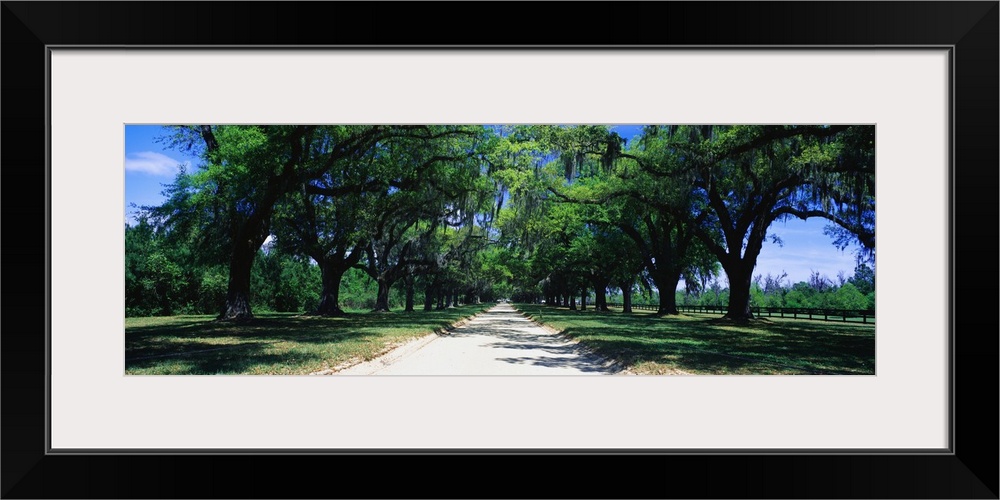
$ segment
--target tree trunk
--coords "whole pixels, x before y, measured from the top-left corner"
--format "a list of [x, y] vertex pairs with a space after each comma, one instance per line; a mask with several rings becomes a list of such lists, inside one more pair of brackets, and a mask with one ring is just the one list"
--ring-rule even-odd
[[234, 245], [230, 262], [228, 289], [225, 303], [217, 319], [233, 321], [247, 321], [253, 319], [250, 301], [250, 282], [253, 260], [260, 245], [254, 246], [250, 241], [246, 246]]
[[429, 311], [433, 310], [434, 302], [434, 289], [431, 285], [425, 288], [424, 306], [423, 311]]
[[568, 306], [570, 310], [577, 310], [575, 300], [575, 295], [570, 295], [568, 298], [569, 302]]
[[633, 289], [632, 291], [633, 282], [621, 283], [621, 287], [623, 298], [623, 313], [632, 313], [632, 297]]
[[377, 298], [375, 306], [372, 312], [389, 312], [389, 294], [391, 283], [384, 279], [377, 280], [378, 286]]
[[356, 243], [349, 255], [347, 245], [341, 244], [334, 248], [332, 252], [316, 243], [309, 256], [321, 266], [322, 286], [320, 301], [315, 314], [327, 316], [341, 316], [345, 313], [339, 306], [339, 290], [343, 276], [349, 268], [357, 264], [363, 253], [364, 243]]
[[680, 279], [680, 273], [667, 273], [661, 272], [653, 275], [659, 294], [659, 305], [657, 314], [662, 315], [668, 314], [673, 315], [678, 314], [676, 303], [676, 289]]
[[747, 265], [747, 261], [740, 260], [727, 267], [724, 266], [730, 285], [730, 297], [726, 315], [723, 317], [736, 321], [743, 322], [754, 318], [750, 306], [750, 291], [752, 280], [753, 265]]
[[408, 280], [405, 284], [405, 312], [414, 312], [414, 284], [412, 280]]
[[580, 308], [581, 312], [586, 310], [587, 290], [585, 287], [581, 289], [580, 302]]
[[659, 305], [657, 313], [659, 315], [675, 315], [679, 314], [676, 305], [676, 299], [675, 290], [668, 293], [664, 293], [661, 291], [659, 295]]
[[607, 304], [606, 291], [608, 283], [606, 282], [594, 282], [595, 296], [595, 308], [597, 311], [601, 311], [605, 312], [609, 311]]
[[319, 315], [328, 316], [340, 316], [344, 315], [344, 311], [339, 307], [339, 290], [345, 269], [343, 269], [330, 263], [324, 263], [321, 265], [322, 281], [322, 289], [320, 302], [315, 313]]

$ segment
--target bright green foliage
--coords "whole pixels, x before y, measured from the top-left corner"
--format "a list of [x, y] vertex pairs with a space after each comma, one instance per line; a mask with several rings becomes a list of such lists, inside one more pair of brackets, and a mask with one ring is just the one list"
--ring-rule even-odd
[[764, 292], [758, 284], [755, 283], [751, 285], [750, 295], [751, 297], [751, 306], [764, 306], [767, 302], [767, 298], [764, 293]]
[[145, 218], [141, 218], [136, 226], [125, 226], [125, 309], [127, 315], [167, 315], [187, 312], [192, 309], [192, 303], [197, 297], [197, 287], [196, 272], [193, 268], [183, 266], [186, 260], [181, 252], [171, 246], [167, 240], [151, 226]]
[[[125, 310], [126, 316], [161, 316], [179, 314], [213, 314], [224, 304], [228, 285], [228, 273], [225, 266], [205, 263], [191, 257], [188, 249], [179, 241], [168, 238], [157, 232], [143, 218], [135, 226], [126, 226], [125, 283], [126, 297]], [[253, 305], [262, 311], [300, 312], [315, 304], [319, 270], [307, 261], [276, 252], [268, 253], [262, 251], [254, 263], [251, 278], [254, 284]]]
[[[703, 209], [699, 208], [689, 186], [685, 184], [683, 155], [672, 145], [674, 129], [649, 127], [642, 139], [623, 151], [624, 140], [606, 129], [600, 134], [593, 128], [588, 128], [583, 135], [587, 140], [574, 142], [576, 148], [572, 163], [575, 167], [566, 171], [576, 173], [579, 177], [568, 179], [569, 186], [553, 190], [562, 201], [584, 205], [583, 219], [597, 225], [609, 236], [608, 241], [622, 242], [621, 236], [631, 241], [627, 244], [617, 244], [618, 264], [603, 270], [628, 289], [648, 277], [657, 290], [670, 291], [659, 295], [659, 314], [677, 314], [674, 290], [682, 277], [691, 278], [717, 274], [717, 265], [713, 256], [697, 247], [701, 244], [695, 237], [694, 227], [704, 224]], [[687, 279], [688, 286], [693, 288], [699, 279]], [[569, 133], [570, 138], [582, 135]]]
[[[804, 281], [785, 287], [767, 290], [756, 281], [750, 286], [751, 307], [831, 309], [838, 310], [874, 310], [874, 293], [867, 295], [863, 294], [849, 281], [840, 286], [826, 282], [821, 285]], [[677, 291], [678, 303], [688, 305], [720, 306], [724, 307], [728, 305], [730, 290], [714, 280], [705, 290], [697, 294], [687, 294]]]
[[[410, 126], [214, 126], [202, 125], [194, 127], [178, 127], [171, 143], [196, 149], [205, 163], [195, 174], [181, 173], [169, 192], [170, 200], [162, 206], [151, 210], [173, 233], [198, 233], [205, 255], [216, 257], [221, 264], [228, 260], [229, 276], [226, 300], [219, 319], [234, 320], [251, 320], [251, 272], [258, 250], [271, 233], [272, 220], [276, 206], [285, 196], [307, 183], [328, 177], [332, 172], [363, 168], [365, 158], [373, 156], [383, 142], [399, 137], [429, 136], [428, 127]], [[341, 184], [331, 188], [334, 195], [362, 190], [372, 185], [381, 186], [385, 180], [364, 178], [360, 183]]]
[[[600, 304], [606, 294], [643, 303], [658, 301], [660, 314], [677, 313], [676, 304], [730, 305], [730, 316], [738, 319], [753, 306], [874, 308], [874, 275], [869, 258], [874, 247], [874, 128], [841, 126], [649, 126], [629, 145], [607, 126], [502, 125], [350, 126], [179, 126], [167, 141], [200, 155], [204, 167], [178, 175], [163, 206], [146, 208], [147, 219], [126, 230], [126, 308], [129, 315], [223, 311], [222, 319], [252, 318], [251, 310], [332, 313], [345, 309], [410, 309], [421, 300], [425, 310], [500, 298], [573, 304], [580, 299]], [[827, 289], [819, 282], [784, 286], [752, 279], [756, 259], [771, 223], [789, 217], [827, 219], [835, 246], [857, 241], [865, 250], [853, 277]], [[729, 289], [718, 283], [725, 271]], [[687, 289], [675, 291], [682, 279]], [[262, 251], [268, 237], [275, 242]]]
[[276, 312], [304, 312], [314, 310], [319, 303], [320, 271], [318, 267], [307, 259], [286, 254], [276, 249], [272, 249], [266, 252], [262, 250], [255, 260], [251, 276], [252, 290], [251, 300], [255, 309]]
[[798, 308], [805, 307], [810, 307], [811, 303], [807, 294], [801, 289], [793, 289], [784, 296], [784, 307]]
[[212, 266], [204, 268], [201, 274], [201, 279], [198, 290], [197, 302], [198, 306], [195, 311], [200, 314], [207, 314], [216, 312], [221, 308], [225, 301], [228, 284], [227, 269], [223, 266]]
[[861, 261], [855, 269], [855, 274], [848, 281], [857, 288], [859, 292], [866, 295], [869, 294], [874, 293], [875, 287], [875, 271], [865, 263]]
[[647, 165], [646, 169], [659, 175], [682, 174], [706, 211], [708, 225], [692, 224], [699, 238], [718, 259], [732, 287], [732, 299], [726, 317], [744, 321], [752, 316], [750, 290], [753, 269], [771, 223], [789, 217], [807, 218], [821, 217], [857, 234], [866, 243], [874, 244], [874, 228], [857, 223], [864, 217], [848, 220], [859, 211], [864, 212], [874, 193], [874, 173], [873, 152], [857, 150], [875, 146], [862, 138], [874, 133], [874, 127], [818, 126], [740, 126], [679, 127], [673, 134], [670, 148], [684, 156], [680, 172], [670, 172]]
[[705, 291], [699, 294], [698, 305], [719, 307], [723, 307], [728, 304], [730, 295], [730, 290], [724, 287], [716, 280], [714, 280]]
[[[363, 311], [371, 311], [375, 306], [377, 290], [377, 283], [361, 269], [353, 268], [345, 271], [340, 289], [340, 299], [341, 305], [345, 310], [358, 312]], [[402, 290], [392, 289], [389, 296], [389, 305], [391, 309], [397, 309], [403, 306]]]
[[838, 288], [830, 302], [830, 306], [834, 308], [856, 310], [863, 310], [868, 308], [868, 300], [853, 284], [849, 282]]
[[[410, 138], [383, 144], [370, 167], [388, 180], [384, 189], [374, 194], [373, 213], [364, 236], [367, 242], [362, 268], [379, 284], [378, 296], [374, 310], [387, 311], [389, 291], [396, 282], [403, 280], [409, 298], [407, 309], [411, 309], [415, 300], [416, 275], [442, 272], [450, 265], [466, 271], [471, 261], [464, 251], [455, 251], [475, 237], [477, 223], [481, 225], [486, 221], [477, 217], [492, 210], [492, 183], [482, 178], [483, 166], [479, 148], [482, 142], [490, 143], [486, 128], [480, 127], [431, 127], [430, 133], [437, 139]], [[449, 304], [454, 301], [460, 287], [457, 283], [436, 283], [438, 287], [448, 285]], [[450, 243], [439, 240], [443, 236], [454, 241]], [[452, 228], [456, 231], [454, 237], [447, 235]], [[440, 227], [444, 235], [435, 235]]]

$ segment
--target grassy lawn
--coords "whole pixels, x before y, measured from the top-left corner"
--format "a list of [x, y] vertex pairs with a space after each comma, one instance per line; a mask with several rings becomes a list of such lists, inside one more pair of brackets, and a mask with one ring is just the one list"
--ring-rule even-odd
[[721, 315], [686, 313], [677, 316], [657, 317], [653, 312], [635, 312], [627, 315], [617, 311], [599, 313], [590, 308], [583, 312], [541, 305], [517, 304], [517, 308], [535, 320], [557, 329], [603, 355], [623, 362], [631, 371], [641, 374], [663, 374], [683, 372], [694, 374], [875, 374], [875, 325], [772, 318], [765, 318], [742, 327], [715, 321]]
[[250, 325], [215, 322], [213, 316], [186, 316], [125, 318], [125, 374], [306, 374], [335, 367], [349, 362], [369, 360], [408, 340], [425, 335], [485, 309], [492, 304], [463, 306], [441, 311], [396, 312], [379, 314], [352, 313], [336, 318], [311, 317], [290, 313], [261, 313]]

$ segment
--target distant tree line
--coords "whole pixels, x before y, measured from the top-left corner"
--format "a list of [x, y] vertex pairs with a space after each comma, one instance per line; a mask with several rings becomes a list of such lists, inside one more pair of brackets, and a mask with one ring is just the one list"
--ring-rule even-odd
[[[813, 308], [824, 309], [875, 310], [875, 283], [874, 271], [864, 263], [859, 263], [850, 279], [842, 272], [835, 280], [815, 272], [811, 274], [809, 280], [791, 283], [784, 279], [786, 275], [776, 276], [769, 275], [755, 277], [751, 286], [751, 307]], [[696, 294], [677, 292], [677, 300], [680, 305], [728, 306], [730, 294], [728, 287], [723, 287], [716, 278], [701, 292]]]

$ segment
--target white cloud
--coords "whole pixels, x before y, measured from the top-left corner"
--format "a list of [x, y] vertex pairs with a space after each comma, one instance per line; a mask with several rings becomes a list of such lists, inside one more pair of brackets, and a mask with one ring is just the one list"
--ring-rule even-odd
[[150, 151], [128, 154], [125, 159], [125, 167], [126, 171], [142, 172], [150, 175], [159, 176], [167, 176], [172, 177], [178, 172], [181, 166], [190, 166], [188, 162], [181, 162], [160, 153]]

